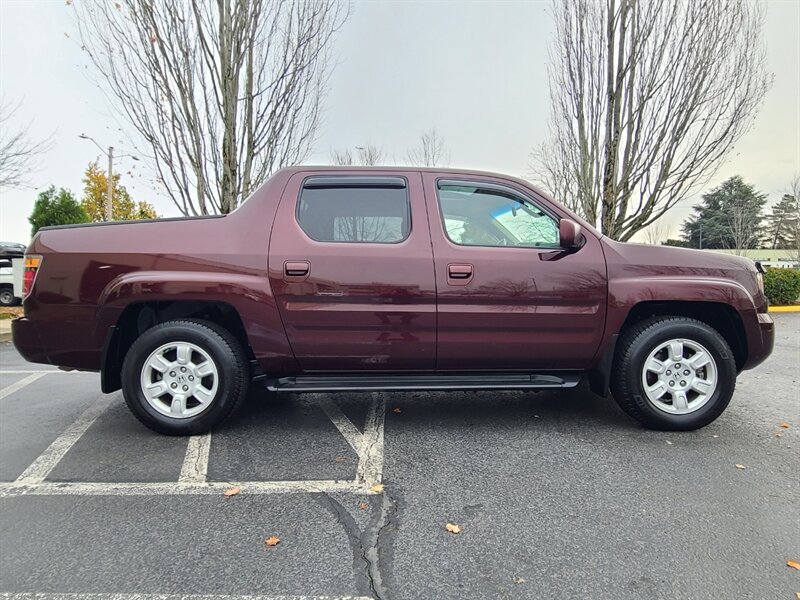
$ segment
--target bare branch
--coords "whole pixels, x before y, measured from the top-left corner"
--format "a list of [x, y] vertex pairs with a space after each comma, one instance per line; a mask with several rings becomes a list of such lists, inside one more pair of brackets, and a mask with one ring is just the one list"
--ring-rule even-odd
[[75, 7], [81, 42], [114, 106], [136, 133], [131, 142], [157, 175], [157, 181], [181, 212], [188, 214], [228, 213], [241, 203], [276, 169], [301, 162], [308, 156], [317, 133], [330, 67], [331, 40], [348, 16], [348, 6], [338, 0], [220, 0], [216, 1], [120, 0], [116, 2], [78, 2]]
[[22, 187], [28, 183], [27, 176], [38, 168], [38, 156], [50, 149], [52, 143], [50, 138], [39, 142], [31, 140], [28, 133], [30, 124], [26, 124], [17, 128], [12, 128], [12, 122], [22, 103], [12, 104], [0, 98], [0, 189]]
[[678, 0], [555, 0], [554, 13], [556, 32], [550, 55], [551, 115], [548, 140], [532, 152], [533, 178], [562, 202], [597, 225], [610, 237], [625, 241], [660, 218], [674, 206], [707, 183], [751, 124], [773, 79], [767, 70], [762, 39], [763, 5], [745, 0], [724, 0], [685, 2]]
[[415, 166], [434, 167], [447, 165], [450, 160], [449, 152], [446, 150], [444, 141], [435, 128], [421, 134], [419, 146], [408, 150], [406, 154], [406, 162], [410, 165]]

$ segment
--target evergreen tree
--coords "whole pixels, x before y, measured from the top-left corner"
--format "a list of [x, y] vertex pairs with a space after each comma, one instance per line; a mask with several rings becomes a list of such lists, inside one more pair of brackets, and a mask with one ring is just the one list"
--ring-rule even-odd
[[41, 227], [59, 225], [76, 224], [89, 222], [89, 218], [84, 210], [74, 197], [71, 192], [63, 188], [57, 190], [53, 185], [50, 188], [40, 193], [31, 214], [28, 219], [32, 227], [31, 236], [35, 235]]
[[693, 206], [695, 214], [689, 217], [682, 227], [682, 237], [689, 247], [695, 248], [724, 249], [748, 249], [758, 247], [761, 238], [762, 228], [762, 212], [766, 199], [766, 195], [755, 190], [753, 186], [744, 182], [740, 176], [733, 176], [708, 193], [703, 195], [700, 203]]

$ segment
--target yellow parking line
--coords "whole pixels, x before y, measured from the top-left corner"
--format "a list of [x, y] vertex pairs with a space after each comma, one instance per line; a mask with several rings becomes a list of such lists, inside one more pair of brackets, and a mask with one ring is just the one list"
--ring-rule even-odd
[[771, 313], [785, 313], [800, 312], [800, 305], [791, 305], [789, 306], [770, 306], [768, 310]]

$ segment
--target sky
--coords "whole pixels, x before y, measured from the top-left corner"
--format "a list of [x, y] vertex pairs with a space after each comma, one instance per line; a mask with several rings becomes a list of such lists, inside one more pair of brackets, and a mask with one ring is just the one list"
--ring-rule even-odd
[[[319, 136], [307, 164], [327, 164], [333, 148], [352, 148], [370, 143], [384, 148], [388, 163], [402, 163], [407, 149], [415, 145], [423, 131], [435, 127], [445, 141], [452, 167], [481, 169], [518, 176], [527, 174], [531, 150], [544, 140], [549, 110], [547, 51], [553, 31], [548, 2], [355, 2], [350, 18], [335, 41], [336, 68], [332, 74]], [[92, 142], [77, 137], [83, 132], [103, 146], [113, 145], [117, 154], [136, 153], [124, 140], [116, 112], [94, 80], [76, 39], [72, 11], [63, 0], [0, 0], [0, 96], [21, 104], [13, 119], [19, 128], [28, 125], [31, 138], [52, 140], [25, 189], [0, 190], [0, 240], [28, 243], [31, 231], [27, 219], [39, 190], [48, 186], [65, 187], [81, 197], [82, 175], [89, 162], [99, 159], [105, 169], [104, 157]], [[776, 79], [752, 128], [710, 182], [709, 189], [736, 173], [768, 195], [770, 203], [778, 199], [800, 167], [800, 0], [768, 1], [764, 34], [770, 68]], [[124, 157], [114, 164], [134, 199], [150, 201], [163, 216], [180, 214], [168, 198], [146, 184], [140, 164]], [[698, 197], [689, 198], [665, 217], [674, 237]]]

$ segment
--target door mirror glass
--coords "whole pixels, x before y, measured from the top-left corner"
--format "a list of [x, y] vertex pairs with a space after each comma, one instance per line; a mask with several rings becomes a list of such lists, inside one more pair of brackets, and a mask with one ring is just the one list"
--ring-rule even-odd
[[582, 238], [581, 231], [581, 226], [576, 222], [567, 218], [562, 218], [559, 222], [559, 237], [561, 247], [565, 249], [573, 249], [579, 246]]

